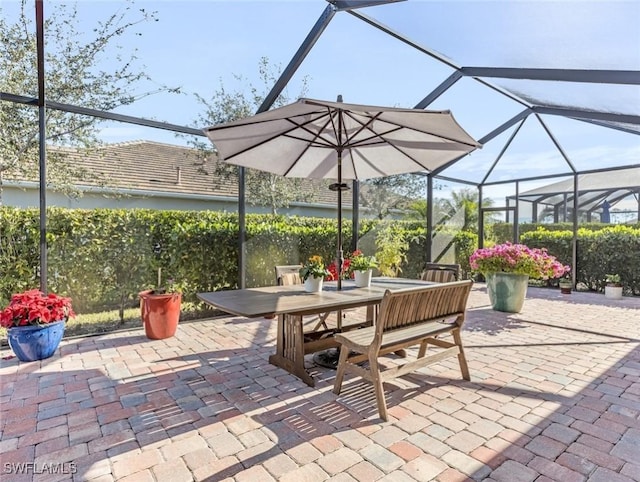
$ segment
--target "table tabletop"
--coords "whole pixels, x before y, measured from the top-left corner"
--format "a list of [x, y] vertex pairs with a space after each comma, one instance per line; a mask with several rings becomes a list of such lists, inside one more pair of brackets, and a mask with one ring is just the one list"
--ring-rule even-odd
[[197, 293], [199, 299], [223, 311], [236, 315], [250, 318], [268, 315], [316, 313], [326, 311], [334, 311], [379, 303], [387, 289], [391, 290], [428, 285], [433, 283], [414, 279], [392, 278], [373, 278], [370, 287], [356, 287], [353, 280], [343, 280], [342, 289], [338, 291], [336, 282], [325, 282], [322, 292], [313, 293], [305, 292], [303, 285], [274, 286]]

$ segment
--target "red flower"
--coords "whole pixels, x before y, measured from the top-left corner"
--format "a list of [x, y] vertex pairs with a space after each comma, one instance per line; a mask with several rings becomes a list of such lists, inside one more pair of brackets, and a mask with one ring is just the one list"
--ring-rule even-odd
[[[353, 278], [354, 274], [349, 272], [349, 268], [351, 261], [351, 256], [347, 255], [343, 262], [342, 270], [342, 274], [341, 278], [346, 279]], [[325, 277], [325, 281], [335, 281], [338, 279], [337, 266], [334, 260], [327, 268], [330, 274]], [[354, 254], [359, 251], [357, 251], [352, 254]]]
[[71, 304], [71, 299], [53, 294], [45, 295], [38, 290], [29, 290], [22, 293], [13, 295], [8, 306], [0, 312], [0, 326], [7, 328], [16, 326], [37, 325], [50, 323], [62, 320], [66, 321], [70, 317], [75, 317]]

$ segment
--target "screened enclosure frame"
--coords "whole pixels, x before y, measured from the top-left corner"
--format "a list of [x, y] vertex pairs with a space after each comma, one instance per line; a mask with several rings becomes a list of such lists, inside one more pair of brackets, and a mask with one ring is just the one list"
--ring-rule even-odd
[[[398, 41], [451, 68], [454, 72], [415, 104], [415, 109], [425, 109], [464, 77], [469, 78], [520, 105], [523, 109], [510, 119], [496, 127], [478, 141], [483, 145], [512, 128], [516, 128], [481, 182], [452, 178], [445, 171], [465, 155], [427, 174], [427, 232], [433, 234], [433, 180], [438, 179], [475, 186], [478, 190], [480, 215], [479, 242], [481, 246], [484, 233], [482, 199], [484, 187], [500, 184], [516, 183], [515, 205], [502, 208], [514, 213], [514, 240], [518, 239], [518, 190], [521, 182], [567, 176], [574, 178], [570, 199], [575, 213], [580, 209], [578, 176], [585, 173], [609, 172], [619, 169], [640, 168], [640, 163], [586, 171], [578, 171], [540, 115], [559, 116], [634, 135], [640, 135], [640, 115], [626, 114], [610, 111], [599, 111], [535, 102], [493, 83], [489, 79], [509, 79], [601, 84], [614, 86], [627, 85], [640, 85], [640, 70], [608, 70], [484, 67], [459, 65], [433, 50], [386, 26], [361, 12], [362, 8], [395, 3], [402, 0], [378, 0], [356, 1], [327, 0], [327, 5], [256, 112], [260, 113], [270, 109], [337, 13], [344, 12], [381, 31]], [[205, 136], [201, 130], [189, 127], [50, 101], [46, 99], [46, 74], [44, 66], [44, 0], [35, 0], [38, 97], [28, 97], [18, 93], [0, 92], [0, 101], [18, 103], [39, 108], [40, 226], [40, 287], [45, 292], [47, 285], [46, 206], [46, 140], [45, 131], [46, 109], [53, 109], [105, 119], [198, 136]], [[491, 182], [489, 176], [518, 133], [525, 121], [532, 116], [539, 122], [567, 164], [567, 173], [539, 176]], [[239, 245], [239, 287], [245, 287], [246, 261], [246, 197], [244, 168], [239, 168], [238, 189]], [[354, 231], [352, 247], [357, 246], [358, 219], [358, 202], [354, 195]], [[577, 262], [577, 216], [573, 218], [573, 264]], [[432, 234], [427, 236], [426, 261], [432, 261]], [[354, 193], [357, 193], [357, 182], [354, 182]], [[572, 272], [575, 281], [575, 268]]]

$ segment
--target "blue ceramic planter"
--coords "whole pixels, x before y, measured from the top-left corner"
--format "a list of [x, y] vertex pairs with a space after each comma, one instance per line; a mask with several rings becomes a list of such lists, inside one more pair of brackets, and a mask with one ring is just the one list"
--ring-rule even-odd
[[516, 313], [521, 311], [525, 300], [528, 284], [529, 276], [503, 272], [495, 272], [486, 275], [487, 290], [493, 309], [497, 311]]
[[33, 325], [9, 328], [7, 335], [10, 347], [20, 361], [26, 362], [40, 360], [51, 357], [55, 352], [63, 336], [65, 325], [65, 320], [55, 322], [43, 325]]

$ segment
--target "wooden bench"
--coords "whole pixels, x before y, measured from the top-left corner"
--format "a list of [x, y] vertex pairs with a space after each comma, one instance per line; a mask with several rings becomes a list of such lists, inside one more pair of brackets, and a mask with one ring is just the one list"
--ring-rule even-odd
[[[467, 302], [472, 284], [472, 280], [435, 284], [430, 286], [385, 291], [374, 326], [335, 335], [335, 340], [341, 344], [340, 354], [334, 388], [335, 395], [340, 393], [345, 373], [353, 372], [374, 385], [379, 415], [384, 421], [388, 420], [387, 410], [383, 387], [383, 382], [452, 356], [457, 356], [463, 378], [469, 380], [469, 372], [464, 353], [460, 332], [464, 322]], [[377, 358], [401, 349], [420, 345], [416, 360], [409, 359], [399, 365], [381, 370]], [[427, 356], [427, 345], [432, 345], [442, 348]], [[437, 336], [450, 333], [453, 337], [453, 342], [442, 340]], [[363, 361], [368, 361], [368, 366], [359, 366]]]

